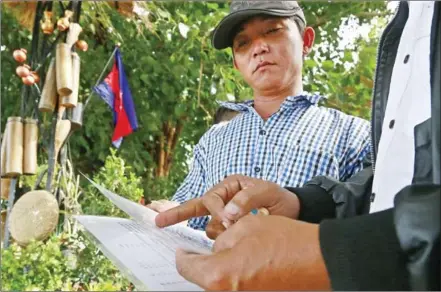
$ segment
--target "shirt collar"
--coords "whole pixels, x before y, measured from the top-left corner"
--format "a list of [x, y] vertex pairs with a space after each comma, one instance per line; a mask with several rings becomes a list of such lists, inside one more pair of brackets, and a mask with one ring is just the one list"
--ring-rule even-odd
[[[280, 108], [289, 108], [295, 106], [299, 102], [304, 101], [308, 101], [312, 105], [316, 105], [324, 97], [318, 94], [312, 94], [305, 91], [295, 96], [288, 96], [282, 104]], [[217, 101], [220, 106], [236, 111], [243, 112], [247, 111], [254, 105], [254, 100], [246, 100], [248, 101], [240, 102]]]

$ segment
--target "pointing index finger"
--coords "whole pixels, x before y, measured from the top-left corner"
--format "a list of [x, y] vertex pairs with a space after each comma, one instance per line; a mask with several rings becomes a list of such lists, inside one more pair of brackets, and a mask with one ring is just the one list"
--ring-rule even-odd
[[201, 198], [195, 198], [184, 203], [179, 206], [175, 207], [163, 212], [158, 214], [155, 219], [155, 222], [158, 227], [165, 227], [176, 224], [194, 217], [204, 216], [205, 215], [209, 215], [209, 211], [207, 209], [203, 204]]

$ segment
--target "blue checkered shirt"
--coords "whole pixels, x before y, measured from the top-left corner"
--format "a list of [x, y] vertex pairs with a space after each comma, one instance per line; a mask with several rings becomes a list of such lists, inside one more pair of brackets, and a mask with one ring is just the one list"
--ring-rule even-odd
[[[173, 197], [174, 201], [182, 202], [201, 196], [212, 187], [229, 175], [240, 174], [274, 182], [282, 186], [299, 187], [315, 176], [326, 175], [344, 181], [363, 168], [362, 162], [369, 153], [370, 143], [369, 134], [370, 130], [369, 123], [365, 120], [345, 114], [334, 109], [317, 106], [321, 96], [304, 93], [300, 95], [287, 97], [278, 111], [265, 121], [255, 111], [252, 100], [237, 104], [222, 101], [221, 105], [241, 113], [230, 121], [214, 125], [204, 134], [194, 149], [192, 166], [186, 178]], [[189, 226], [196, 229], [204, 229], [210, 218], [205, 216], [189, 219]]]

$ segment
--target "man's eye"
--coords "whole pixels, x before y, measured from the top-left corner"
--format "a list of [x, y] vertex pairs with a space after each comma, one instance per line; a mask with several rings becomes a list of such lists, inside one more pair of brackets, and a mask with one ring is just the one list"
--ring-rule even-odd
[[278, 32], [281, 28], [270, 28], [272, 29], [268, 29], [266, 32], [266, 34], [270, 34]]
[[244, 46], [249, 42], [246, 40], [240, 40], [242, 41], [238, 41], [236, 46], [239, 48]]

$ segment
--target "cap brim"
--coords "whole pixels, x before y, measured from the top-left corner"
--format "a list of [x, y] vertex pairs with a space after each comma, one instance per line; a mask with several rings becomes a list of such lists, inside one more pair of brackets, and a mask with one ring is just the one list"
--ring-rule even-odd
[[272, 10], [260, 9], [246, 9], [248, 10], [243, 10], [232, 13], [224, 18], [218, 25], [215, 29], [212, 36], [212, 43], [213, 47], [220, 50], [232, 46], [232, 42], [231, 35], [232, 29], [244, 21], [254, 16], [259, 15], [266, 15], [286, 17], [298, 15], [298, 11], [292, 11], [278, 10], [270, 9]]

